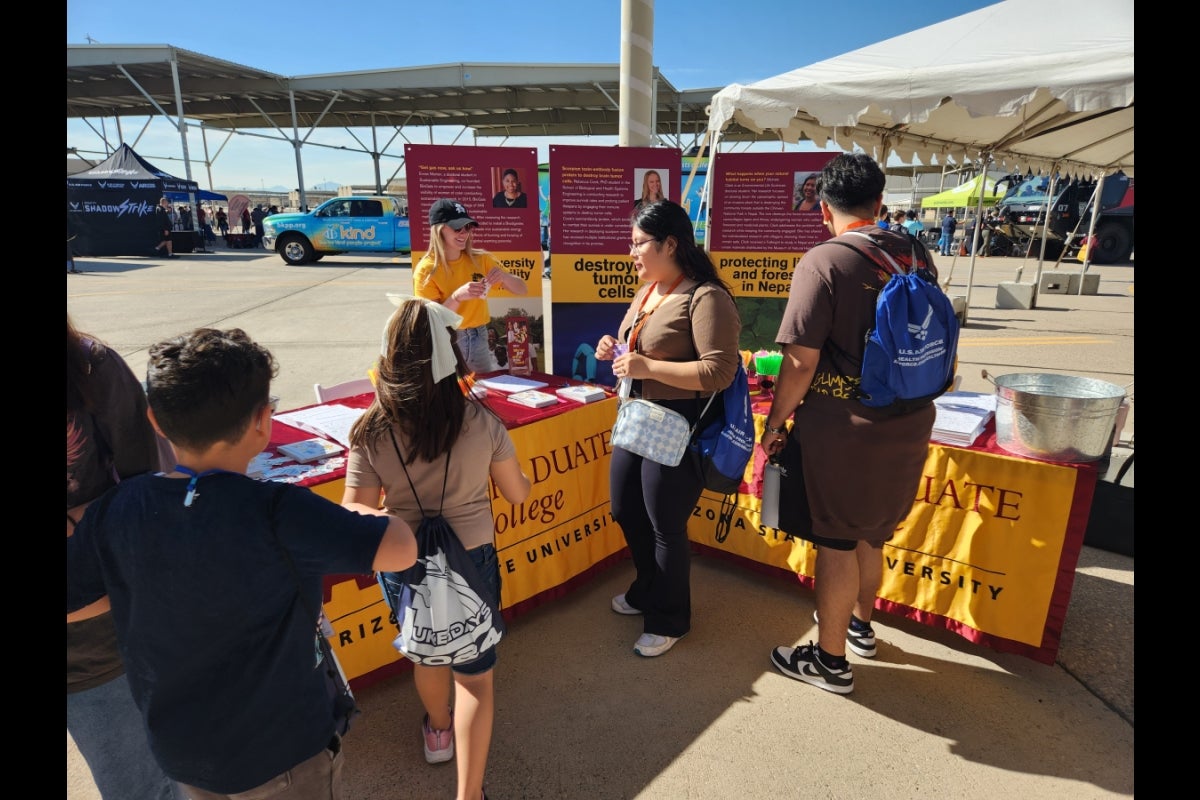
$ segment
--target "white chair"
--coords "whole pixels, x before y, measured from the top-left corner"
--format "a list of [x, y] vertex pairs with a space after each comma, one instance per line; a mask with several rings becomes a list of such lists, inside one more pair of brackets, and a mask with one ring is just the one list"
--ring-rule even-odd
[[373, 391], [374, 387], [369, 378], [364, 377], [327, 386], [318, 383], [314, 383], [314, 391], [318, 403], [323, 403], [335, 400], [359, 395]]

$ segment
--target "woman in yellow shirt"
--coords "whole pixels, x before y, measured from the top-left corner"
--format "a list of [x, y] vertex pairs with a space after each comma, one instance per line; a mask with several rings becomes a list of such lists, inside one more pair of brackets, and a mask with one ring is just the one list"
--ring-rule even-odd
[[439, 199], [430, 208], [430, 248], [416, 265], [413, 272], [414, 293], [419, 297], [437, 302], [463, 317], [457, 333], [457, 343], [470, 369], [475, 372], [488, 372], [501, 369], [488, 343], [487, 331], [490, 314], [486, 299], [490, 286], [501, 286], [512, 295], [525, 296], [528, 290], [524, 280], [505, 271], [491, 254], [472, 245], [473, 231], [479, 226], [461, 203], [451, 199]]

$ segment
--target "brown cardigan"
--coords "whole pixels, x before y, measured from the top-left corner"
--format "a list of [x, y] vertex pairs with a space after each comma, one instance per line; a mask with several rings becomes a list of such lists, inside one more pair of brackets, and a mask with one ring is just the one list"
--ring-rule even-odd
[[[637, 352], [654, 359], [692, 363], [703, 388], [701, 397], [723, 390], [732, 382], [740, 357], [738, 346], [741, 326], [739, 313], [732, 296], [715, 282], [700, 285], [692, 296], [688, 294], [697, 282], [686, 280], [653, 311], [640, 331], [635, 343]], [[651, 379], [640, 381], [640, 396], [648, 400], [688, 399], [697, 397], [696, 390], [680, 388]], [[618, 329], [618, 341], [627, 342], [643, 298], [650, 287], [649, 283], [638, 290]], [[687, 312], [691, 299], [691, 314]]]

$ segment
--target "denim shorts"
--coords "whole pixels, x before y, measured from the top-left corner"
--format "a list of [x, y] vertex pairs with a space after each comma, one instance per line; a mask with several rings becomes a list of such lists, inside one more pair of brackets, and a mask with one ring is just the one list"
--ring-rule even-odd
[[483, 325], [476, 327], [457, 330], [456, 342], [469, 369], [479, 373], [499, 370], [500, 366], [488, 342], [488, 325]]
[[[481, 591], [490, 595], [482, 599], [493, 601], [496, 609], [500, 608], [501, 577], [498, 560], [498, 555], [494, 545], [488, 544], [466, 551], [476, 568], [481, 582]], [[493, 668], [497, 660], [497, 647], [492, 647], [480, 658], [474, 661], [462, 664], [455, 664], [451, 668], [454, 672], [469, 675], [482, 674]], [[399, 625], [396, 616], [396, 609], [399, 586], [398, 573], [384, 572], [377, 575], [385, 600], [392, 611], [391, 615], [393, 623]]]

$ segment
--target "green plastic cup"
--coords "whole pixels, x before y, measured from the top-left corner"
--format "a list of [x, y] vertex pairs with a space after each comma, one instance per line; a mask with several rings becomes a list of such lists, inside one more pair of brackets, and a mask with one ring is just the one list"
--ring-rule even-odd
[[755, 356], [755, 365], [757, 374], [764, 376], [778, 376], [780, 371], [782, 360], [782, 353]]

